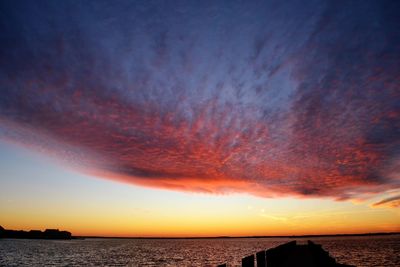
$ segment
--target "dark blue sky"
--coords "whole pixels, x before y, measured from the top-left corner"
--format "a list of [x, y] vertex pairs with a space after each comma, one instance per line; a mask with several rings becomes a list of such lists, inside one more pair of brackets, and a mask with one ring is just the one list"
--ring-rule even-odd
[[246, 192], [262, 196], [326, 196], [343, 199], [399, 188], [400, 39], [399, 1], [273, 1], [130, 1], [0, 1], [0, 138], [44, 151], [86, 172], [139, 184], [182, 190], [213, 192]]

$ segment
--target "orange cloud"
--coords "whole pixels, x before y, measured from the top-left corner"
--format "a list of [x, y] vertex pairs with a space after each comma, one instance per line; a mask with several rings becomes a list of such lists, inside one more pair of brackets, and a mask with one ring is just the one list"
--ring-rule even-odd
[[391, 197], [382, 200], [373, 204], [373, 207], [378, 207], [383, 206], [395, 208], [400, 207], [400, 195], [395, 196]]

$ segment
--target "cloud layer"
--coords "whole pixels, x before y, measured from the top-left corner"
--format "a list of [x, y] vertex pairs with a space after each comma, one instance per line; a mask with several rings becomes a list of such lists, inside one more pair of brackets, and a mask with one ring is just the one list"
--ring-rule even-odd
[[373, 204], [372, 206], [374, 207], [383, 206], [396, 207], [400, 207], [400, 195], [395, 196], [391, 197], [382, 200]]
[[353, 1], [349, 2], [297, 1], [264, 1], [249, 3], [231, 1], [227, 3], [200, 1], [171, 3], [146, 1], [142, 3], [101, 1], [39, 1], [2, 1], [0, 11], [0, 138], [41, 149], [86, 171], [109, 178], [142, 185], [173, 189], [214, 193], [243, 192], [269, 197], [286, 195], [328, 197], [339, 199], [357, 198], [367, 194], [400, 188], [400, 133], [399, 129], [400, 95], [400, 21], [398, 17], [399, 4], [391, 1]]

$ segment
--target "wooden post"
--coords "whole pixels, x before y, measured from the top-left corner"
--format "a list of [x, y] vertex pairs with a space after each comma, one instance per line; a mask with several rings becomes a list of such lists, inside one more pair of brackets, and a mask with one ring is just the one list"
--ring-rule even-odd
[[257, 267], [266, 267], [266, 252], [264, 251], [259, 251], [261, 252], [257, 252], [256, 255]]
[[254, 267], [254, 259], [255, 261], [254, 255], [249, 255], [251, 256], [248, 256], [244, 258], [242, 258], [242, 267]]

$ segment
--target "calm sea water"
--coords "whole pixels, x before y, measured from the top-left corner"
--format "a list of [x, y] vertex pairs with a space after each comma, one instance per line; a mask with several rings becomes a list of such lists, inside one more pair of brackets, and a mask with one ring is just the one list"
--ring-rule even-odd
[[[244, 239], [91, 239], [63, 241], [0, 239], [0, 266], [214, 266], [226, 262], [232, 266], [239, 266], [242, 257], [286, 242], [291, 240], [282, 238], [270, 239], [259, 239], [248, 238]], [[392, 236], [356, 237], [338, 237], [312, 238], [314, 242], [320, 244], [341, 263], [352, 264], [358, 266], [375, 266], [400, 267], [400, 234]], [[307, 240], [296, 239], [301, 243]]]

